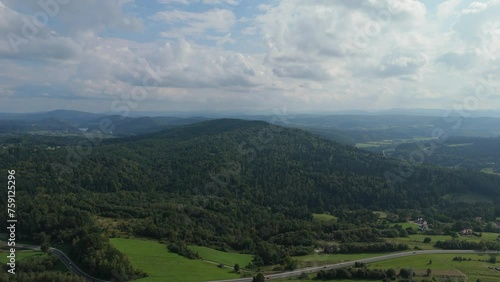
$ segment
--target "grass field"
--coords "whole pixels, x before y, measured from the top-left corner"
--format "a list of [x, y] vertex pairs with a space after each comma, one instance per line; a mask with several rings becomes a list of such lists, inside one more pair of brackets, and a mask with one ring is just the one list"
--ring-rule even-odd
[[[291, 278], [284, 278], [282, 279], [273, 280], [271, 281], [278, 282], [292, 281], [309, 282], [317, 282], [318, 280], [309, 279], [305, 279]], [[350, 279], [352, 280], [332, 280], [330, 281], [339, 282], [378, 282], [378, 280], [354, 280]], [[309, 278], [313, 278], [317, 275], [313, 274], [309, 274]]]
[[419, 224], [416, 224], [412, 222], [403, 222], [399, 223], [394, 223], [393, 226], [396, 225], [401, 225], [403, 229], [410, 228], [414, 228], [412, 229], [418, 230], [420, 226]]
[[253, 260], [253, 255], [224, 252], [205, 247], [197, 246], [189, 246], [189, 249], [199, 254], [203, 260], [206, 260], [222, 264], [233, 267], [235, 264], [239, 264], [242, 269], [249, 264]]
[[463, 143], [461, 144], [446, 144], [447, 147], [459, 147], [470, 146], [474, 144], [472, 143]]
[[425, 137], [423, 136], [421, 137], [416, 137], [409, 139], [392, 139], [384, 140], [372, 141], [361, 143], [359, 143], [355, 144], [355, 147], [360, 148], [375, 148], [385, 146], [389, 146], [394, 147], [399, 144], [406, 143], [412, 143], [414, 142], [431, 140], [434, 138]]
[[[412, 267], [415, 270], [425, 271], [426, 269], [430, 269], [435, 273], [442, 271], [458, 271], [468, 276], [468, 281], [475, 281], [480, 278], [482, 282], [495, 282], [500, 281], [500, 272], [487, 268], [494, 266], [498, 268], [499, 264], [493, 264], [486, 262], [489, 258], [489, 255], [477, 255], [473, 254], [469, 255], [442, 254], [444, 255], [420, 255], [395, 259], [373, 263], [368, 265], [369, 268], [380, 268], [384, 269], [391, 268], [395, 269]], [[466, 261], [460, 262], [451, 260], [456, 256], [459, 256], [472, 259], [472, 261]], [[432, 264], [428, 264], [430, 260], [432, 260]]]
[[156, 281], [161, 282], [165, 281], [190, 282], [224, 279], [239, 278], [240, 276], [229, 269], [220, 269], [214, 264], [197, 260], [190, 260], [174, 253], [168, 251], [166, 245], [152, 240], [140, 239], [134, 239], [112, 238], [111, 243], [119, 250], [127, 255], [133, 266], [149, 274], [149, 277], [137, 280], [141, 282], [149, 282]]
[[313, 214], [313, 220], [322, 221], [327, 221], [338, 220], [338, 217], [332, 216], [334, 215], [326, 214]]
[[[486, 261], [491, 257], [488, 255], [466, 254], [462, 255], [450, 254], [440, 254], [438, 255], [418, 255], [388, 260], [369, 264], [367, 268], [372, 268], [385, 269], [392, 268], [399, 272], [399, 268], [410, 268], [414, 269], [416, 273], [424, 274], [427, 269], [431, 269], [432, 273], [439, 275], [449, 274], [450, 275], [457, 275], [464, 274], [468, 277], [468, 281], [475, 281], [479, 279], [483, 282], [496, 282], [500, 281], [500, 272], [488, 267], [500, 267], [500, 263], [493, 264]], [[303, 259], [308, 260], [336, 262], [366, 258], [372, 256], [376, 256], [381, 255], [365, 254], [357, 255], [320, 255], [316, 256], [302, 257]], [[275, 281], [314, 281], [315, 274], [309, 274], [310, 280], [299, 280], [296, 278], [288, 278]], [[471, 261], [453, 261], [454, 256], [460, 256], [464, 258], [471, 258]], [[365, 282], [365, 280], [354, 280], [360, 282]], [[416, 281], [421, 281], [417, 279]]]
[[[410, 249], [417, 247], [424, 250], [427, 249], [435, 249], [434, 244], [438, 241], [443, 241], [452, 239], [451, 236], [443, 235], [432, 235], [418, 234], [414, 234], [407, 237], [402, 237], [386, 239], [389, 242], [404, 243], [408, 245]], [[499, 234], [493, 233], [488, 233], [484, 232], [481, 237], [471, 236], [460, 236], [459, 240], [471, 241], [475, 242], [479, 242], [483, 240], [488, 241], [495, 241]], [[424, 237], [431, 237], [431, 243], [423, 243]]]
[[489, 174], [499, 175], [499, 173], [494, 172], [493, 168], [491, 167], [487, 168], [485, 168], [481, 170], [483, 172]]
[[374, 214], [378, 215], [379, 219], [383, 219], [387, 218], [387, 213], [382, 211], [373, 211]]
[[448, 194], [442, 197], [444, 199], [453, 202], [454, 202], [477, 203], [482, 202], [492, 203], [494, 201], [492, 199], [486, 196], [473, 193], [463, 193], [465, 194], [456, 195], [452, 194]]
[[292, 257], [297, 260], [300, 266], [303, 267], [317, 266], [342, 262], [351, 261], [355, 261], [360, 259], [374, 257], [383, 255], [386, 253], [366, 253], [362, 254], [311, 254], [311, 255]]
[[[26, 258], [34, 256], [46, 256], [43, 252], [39, 251], [25, 250], [21, 251], [19, 250], [17, 251], [16, 252], [16, 261], [21, 261]], [[5, 251], [0, 251], [0, 262], [3, 264], [7, 263], [8, 261], [7, 257], [6, 257], [9, 253]]]

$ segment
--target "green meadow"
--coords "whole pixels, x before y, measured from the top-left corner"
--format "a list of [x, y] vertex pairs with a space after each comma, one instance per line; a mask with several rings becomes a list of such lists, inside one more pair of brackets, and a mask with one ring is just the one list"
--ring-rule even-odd
[[[423, 279], [427, 269], [431, 269], [431, 275], [440, 276], [451, 275], [449, 276], [460, 275], [466, 275], [469, 281], [475, 281], [479, 279], [483, 282], [496, 282], [500, 281], [500, 272], [493, 269], [495, 267], [500, 267], [500, 256], [499, 263], [492, 263], [488, 262], [490, 255], [482, 254], [434, 254], [430, 255], [418, 255], [388, 260], [368, 264], [367, 267], [373, 269], [385, 269], [394, 268], [398, 273], [400, 268], [411, 268]], [[329, 262], [329, 263], [349, 260], [353, 260], [379, 255], [373, 255], [361, 254], [359, 255], [321, 255], [322, 259], [314, 258], [317, 261]], [[312, 281], [316, 274], [308, 274], [310, 280], [300, 280], [297, 278], [288, 278], [275, 281]], [[452, 261], [457, 256], [467, 259], [466, 261]], [[335, 281], [349, 281], [366, 282], [370, 280], [333, 280]], [[312, 259], [312, 257], [308, 258], [303, 257], [304, 260]]]
[[[410, 250], [416, 247], [423, 250], [430, 249], [435, 249], [434, 244], [438, 241], [452, 240], [452, 236], [442, 235], [432, 235], [418, 234], [414, 234], [407, 237], [402, 237], [386, 239], [386, 241], [391, 242], [404, 243], [408, 245]], [[499, 234], [494, 233], [490, 233], [484, 232], [481, 237], [473, 236], [460, 236], [459, 240], [478, 242], [483, 240], [488, 241], [495, 241]], [[423, 239], [427, 237], [431, 238], [431, 243], [423, 243]]]
[[[16, 261], [21, 261], [26, 258], [28, 258], [34, 256], [41, 256], [45, 255], [44, 253], [40, 251], [26, 250], [17, 250], [16, 253]], [[10, 254], [4, 250], [0, 251], [0, 261], [3, 265], [4, 264], [8, 262], [8, 260], [6, 256]]]
[[374, 211], [372, 212], [380, 218], [378, 219], [383, 219], [387, 218], [387, 213], [383, 211]]
[[190, 245], [189, 248], [193, 251], [198, 253], [203, 260], [205, 260], [222, 264], [232, 267], [236, 264], [240, 264], [240, 268], [244, 268], [246, 266], [252, 261], [253, 257], [252, 255], [227, 252], [218, 251], [207, 247], [195, 246]]
[[332, 215], [328, 214], [313, 214], [313, 220], [320, 221], [329, 221], [338, 220], [338, 218]]
[[[222, 279], [240, 278], [240, 276], [230, 269], [225, 268], [221, 269], [215, 264], [199, 260], [191, 260], [170, 252], [166, 245], [152, 240], [138, 239], [111, 238], [111, 242], [117, 249], [126, 254], [133, 266], [149, 274], [149, 277], [143, 278], [135, 281], [146, 282], [151, 282], [156, 281], [161, 282], [165, 281], [188, 282], [192, 282]], [[200, 249], [204, 254], [215, 255], [216, 253]], [[234, 257], [241, 262], [247, 261], [241, 256]], [[229, 258], [227, 256], [224, 260]]]
[[379, 256], [383, 255], [388, 253], [364, 253], [360, 254], [314, 254], [303, 256], [297, 256], [292, 258], [297, 260], [301, 268], [302, 267], [307, 267], [324, 265], [350, 261], [355, 261], [361, 259]]
[[[380, 268], [384, 269], [393, 268], [397, 270], [400, 268], [412, 268], [417, 272], [423, 273], [429, 268], [434, 274], [441, 273], [462, 273], [468, 276], [468, 281], [475, 281], [479, 279], [483, 282], [495, 282], [500, 281], [500, 272], [488, 267], [499, 267], [500, 263], [494, 264], [487, 262], [490, 257], [489, 255], [465, 254], [460, 255], [454, 254], [434, 254], [432, 255], [419, 255], [394, 259], [372, 263], [367, 266], [370, 268]], [[465, 258], [471, 258], [471, 261], [452, 261], [455, 256], [459, 256]]]

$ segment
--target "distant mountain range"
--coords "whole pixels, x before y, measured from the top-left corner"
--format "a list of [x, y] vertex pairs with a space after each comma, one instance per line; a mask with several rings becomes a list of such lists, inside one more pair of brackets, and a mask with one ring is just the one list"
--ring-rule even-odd
[[[228, 117], [246, 120], [257, 120], [269, 122], [279, 125], [305, 129], [316, 134], [345, 143], [351, 144], [384, 140], [423, 138], [431, 138], [434, 130], [439, 129], [451, 136], [490, 137], [500, 136], [500, 112], [497, 117], [492, 117], [498, 112], [477, 112], [474, 117], [463, 117], [457, 116], [443, 117], [443, 111], [419, 109], [410, 110], [402, 109], [395, 109], [386, 111], [373, 113], [355, 111], [327, 115], [311, 114], [285, 115], [281, 116], [233, 114]], [[115, 136], [131, 136], [160, 131], [178, 126], [191, 124], [217, 118], [215, 115], [199, 116], [169, 116], [165, 115], [149, 116], [136, 116], [137, 113], [128, 117], [113, 115], [64, 110], [57, 110], [43, 113], [0, 113], [0, 134], [15, 133], [55, 134], [59, 133], [80, 134], [87, 130], [91, 132], [100, 130], [100, 123], [104, 120], [112, 125], [109, 132], [103, 132]], [[478, 117], [482, 113], [489, 113], [490, 117]]]
[[105, 128], [113, 128], [112, 132], [102, 132], [107, 134], [111, 134], [119, 136], [124, 136], [142, 134], [163, 130], [177, 126], [199, 122], [208, 119], [201, 117], [192, 117], [188, 118], [176, 117], [127, 117], [115, 115], [98, 114], [76, 111], [61, 110], [51, 111], [52, 112], [38, 113], [12, 114], [8, 113], [0, 113], [0, 133], [39, 133], [48, 132], [81, 133], [85, 131], [94, 131], [101, 130], [101, 122], [105, 120], [107, 123], [111, 123], [112, 126]]

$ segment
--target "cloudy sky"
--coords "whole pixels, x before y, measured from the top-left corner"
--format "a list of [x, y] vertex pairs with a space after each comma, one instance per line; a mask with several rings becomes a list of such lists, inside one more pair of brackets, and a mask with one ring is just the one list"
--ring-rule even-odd
[[[289, 111], [319, 112], [357, 109], [372, 110], [395, 108], [424, 108], [447, 109], [468, 103], [483, 109], [500, 109], [499, 83], [500, 79], [500, 0], [467, 1], [463, 0], [435, 1], [431, 0], [154, 0], [0, 0], [0, 112], [44, 111], [58, 109], [75, 109], [95, 112], [131, 110], [136, 111], [268, 111], [285, 108]], [[474, 100], [480, 82], [486, 85], [491, 93]]]

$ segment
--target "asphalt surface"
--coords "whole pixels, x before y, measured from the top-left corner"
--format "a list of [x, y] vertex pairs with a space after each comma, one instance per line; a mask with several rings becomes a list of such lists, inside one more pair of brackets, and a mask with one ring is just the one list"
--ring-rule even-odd
[[[79, 268], [78, 266], [73, 263], [65, 253], [58, 249], [54, 248], [49, 248], [48, 252], [58, 257], [69, 270], [73, 273], [86, 279], [86, 281], [91, 282], [107, 282], [109, 281], [99, 279], [91, 276], [86, 273]], [[20, 248], [34, 250], [41, 250], [40, 246], [29, 245], [23, 244], [16, 244], [16, 248]]]
[[[391, 259], [410, 256], [426, 254], [478, 254], [499, 253], [496, 251], [490, 251], [482, 252], [484, 251], [464, 250], [423, 250], [421, 251], [415, 251], [389, 254], [381, 256], [340, 263], [299, 269], [293, 271], [285, 272], [274, 274], [265, 275], [266, 280], [271, 280], [276, 279], [293, 277], [298, 276], [302, 273], [314, 273], [323, 270], [336, 269], [345, 267], [354, 266], [355, 262], [369, 263]], [[222, 280], [210, 281], [211, 282], [251, 282], [253, 277], [248, 277], [246, 278], [242, 278], [226, 280]]]

